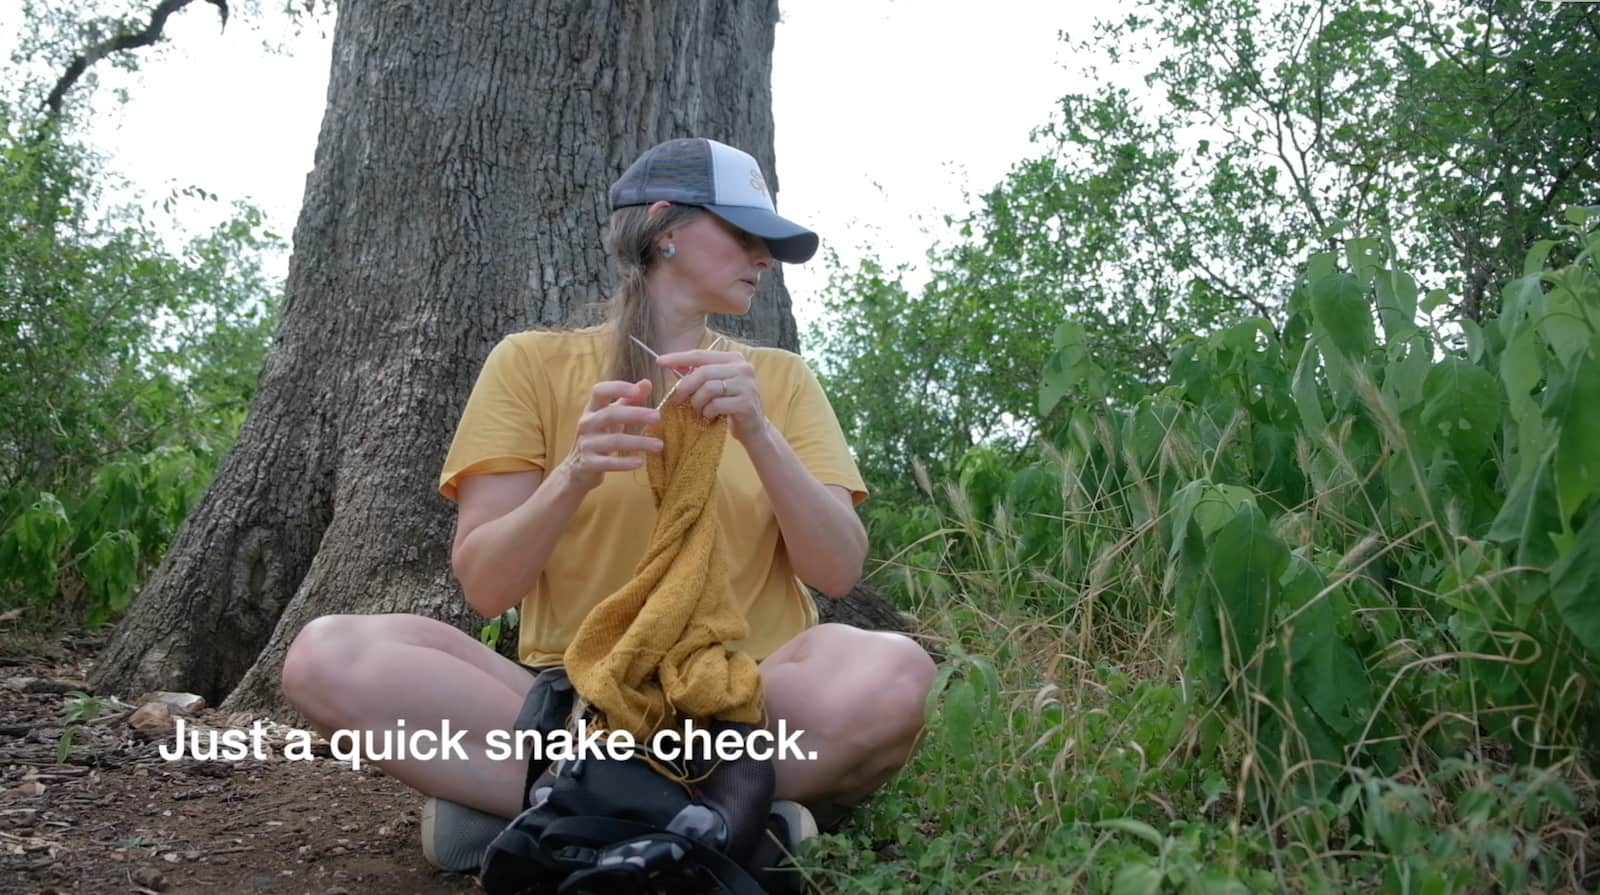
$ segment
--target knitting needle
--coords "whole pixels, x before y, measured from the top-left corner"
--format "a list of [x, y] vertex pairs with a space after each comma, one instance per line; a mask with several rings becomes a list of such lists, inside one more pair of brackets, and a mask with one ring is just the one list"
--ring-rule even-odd
[[637, 338], [631, 335], [630, 334], [630, 339], [654, 358], [659, 358], [659, 355], [647, 345]]
[[[672, 385], [655, 408], [659, 410], [666, 403], [683, 379], [680, 377], [678, 381]], [[715, 341], [709, 346], [705, 350], [709, 351], [714, 349], [722, 342], [724, 337], [719, 335]], [[644, 350], [651, 351], [647, 346]], [[650, 351], [653, 355], [656, 353]], [[641, 347], [644, 347], [641, 342]]]
[[[630, 335], [629, 338], [642, 349], [651, 355], [652, 358], [659, 359], [658, 353], [634, 336]], [[724, 337], [720, 336], [705, 350], [710, 350], [720, 343]]]
[[[652, 349], [636, 337], [630, 334], [629, 338], [637, 345], [648, 353], [654, 359], [659, 359], [659, 354]], [[681, 381], [681, 375], [675, 370], [670, 370], [674, 375], [679, 377], [679, 381]], [[672, 393], [669, 388], [668, 397]], [[665, 396], [661, 401], [665, 403]], [[677, 387], [675, 382], [673, 388]], [[661, 405], [657, 405], [657, 410]]]

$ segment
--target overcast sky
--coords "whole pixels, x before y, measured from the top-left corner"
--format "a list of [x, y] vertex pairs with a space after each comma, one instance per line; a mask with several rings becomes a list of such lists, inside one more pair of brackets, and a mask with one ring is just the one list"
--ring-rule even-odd
[[[889, 262], [921, 262], [928, 241], [921, 230], [964, 208], [963, 193], [984, 192], [1002, 179], [1009, 165], [1029, 154], [1028, 131], [1048, 120], [1060, 95], [1083, 86], [1063, 64], [1068, 52], [1058, 32], [1087, 37], [1093, 17], [1115, 13], [1115, 4], [1070, 4], [1054, 0], [986, 0], [982, 3], [923, 0], [796, 0], [783, 4], [772, 66], [779, 211], [818, 230], [825, 244], [852, 261], [867, 247]], [[106, 70], [101, 91], [126, 88], [132, 99], [125, 107], [101, 101], [91, 137], [151, 202], [184, 185], [198, 185], [221, 197], [249, 199], [264, 209], [279, 234], [292, 233], [323, 112], [332, 23], [295, 36], [282, 19], [220, 32], [213, 6], [195, 3], [168, 22], [173, 47], [145, 65], [137, 80]], [[788, 281], [802, 327], [815, 318], [825, 268], [815, 263], [789, 269]], [[198, 232], [221, 214], [191, 203], [184, 220]], [[268, 53], [262, 42], [280, 42], [288, 52]]]

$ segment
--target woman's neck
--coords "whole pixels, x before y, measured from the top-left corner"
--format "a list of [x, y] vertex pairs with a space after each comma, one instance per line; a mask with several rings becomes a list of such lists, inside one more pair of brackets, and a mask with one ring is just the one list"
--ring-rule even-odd
[[660, 355], [695, 349], [702, 344], [707, 331], [707, 315], [697, 310], [694, 302], [672, 279], [657, 268], [647, 280], [647, 287], [653, 307], [655, 344], [649, 346]]
[[705, 314], [686, 319], [663, 319], [659, 315], [655, 321], [655, 339], [657, 343], [651, 346], [659, 355], [697, 349], [702, 343], [707, 331]]

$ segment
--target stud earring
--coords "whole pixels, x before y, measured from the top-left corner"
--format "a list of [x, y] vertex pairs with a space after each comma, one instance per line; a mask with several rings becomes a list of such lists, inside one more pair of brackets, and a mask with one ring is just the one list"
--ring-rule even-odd
[[662, 258], [670, 259], [675, 256], [677, 250], [674, 242], [667, 242], [659, 250]]

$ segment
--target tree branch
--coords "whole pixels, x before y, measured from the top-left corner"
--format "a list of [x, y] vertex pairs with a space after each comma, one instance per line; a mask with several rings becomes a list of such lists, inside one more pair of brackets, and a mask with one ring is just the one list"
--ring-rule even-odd
[[1536, 214], [1542, 217], [1550, 212], [1562, 188], [1573, 175], [1600, 152], [1600, 141], [1591, 138], [1586, 147], [1577, 158], [1558, 170], [1535, 211]]
[[[1216, 291], [1237, 304], [1250, 304], [1277, 332], [1277, 324], [1268, 308], [1249, 292], [1241, 288], [1214, 272], [1201, 256], [1201, 252], [1192, 252], [1189, 261], [1193, 264], [1208, 278], [1211, 285]], [[1175, 215], [1178, 225], [1183, 228], [1183, 236], [1193, 244], [1197, 244], [1193, 237], [1188, 218], [1170, 193], [1163, 191], [1162, 196], [1168, 209]]]
[[[152, 12], [150, 20], [141, 31], [131, 33], [123, 31], [91, 47], [73, 59], [61, 76], [45, 101], [49, 119], [59, 118], [66, 94], [91, 66], [113, 53], [136, 49], [154, 44], [163, 38], [163, 30], [167, 20], [171, 15], [190, 4], [194, 0], [162, 0]], [[229, 12], [226, 0], [204, 0], [218, 8], [222, 26], [226, 26]]]

